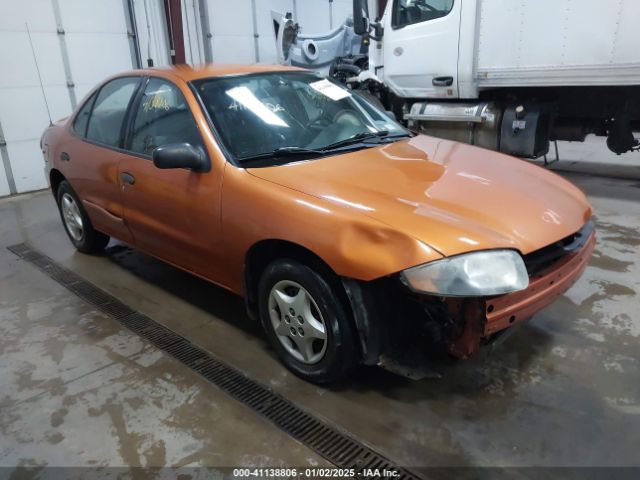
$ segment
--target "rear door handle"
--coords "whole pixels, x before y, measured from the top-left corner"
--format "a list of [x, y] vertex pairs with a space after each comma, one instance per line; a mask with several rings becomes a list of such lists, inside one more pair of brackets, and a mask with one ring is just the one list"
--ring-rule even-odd
[[437, 77], [433, 78], [432, 82], [433, 86], [445, 87], [452, 86], [454, 80], [452, 76], [443, 76], [441, 77]]
[[70, 161], [70, 155], [66, 152], [62, 151], [60, 155], [60, 160], [63, 161]]
[[121, 178], [123, 182], [124, 182], [131, 185], [135, 184], [135, 177], [129, 173], [127, 172], [122, 172], [120, 175]]

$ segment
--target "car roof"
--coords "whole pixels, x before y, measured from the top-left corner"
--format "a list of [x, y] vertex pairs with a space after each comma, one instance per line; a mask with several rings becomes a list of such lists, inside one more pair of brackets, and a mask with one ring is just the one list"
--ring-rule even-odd
[[164, 67], [151, 68], [136, 70], [118, 75], [119, 76], [130, 74], [179, 78], [186, 82], [206, 78], [247, 74], [286, 71], [306, 71], [300, 68], [284, 65], [252, 64], [219, 64], [214, 63], [196, 66], [184, 65], [176, 65]]

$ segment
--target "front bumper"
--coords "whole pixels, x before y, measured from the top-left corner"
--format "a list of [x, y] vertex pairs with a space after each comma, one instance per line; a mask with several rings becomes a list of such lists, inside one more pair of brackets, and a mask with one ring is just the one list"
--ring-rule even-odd
[[558, 297], [565, 293], [578, 279], [585, 269], [595, 247], [595, 232], [592, 232], [582, 249], [562, 259], [535, 278], [530, 280], [529, 287], [524, 290], [495, 298], [486, 302], [487, 306], [486, 320], [483, 331], [484, 336], [489, 336], [520, 321], [528, 319], [537, 312], [552, 303]]
[[499, 332], [520, 322], [526, 321], [536, 313], [550, 304], [567, 291], [578, 279], [585, 269], [594, 250], [596, 239], [595, 232], [592, 228], [580, 248], [562, 257], [530, 278], [530, 283], [527, 289], [509, 294], [482, 300], [466, 310], [466, 316], [463, 320], [464, 327], [461, 333], [455, 338], [450, 346], [450, 352], [456, 356], [464, 358], [468, 357], [478, 350], [483, 339], [490, 338]]
[[436, 357], [445, 351], [456, 357], [468, 358], [478, 351], [482, 345], [495, 339], [509, 327], [525, 321], [566, 292], [578, 279], [586, 267], [595, 247], [595, 233], [591, 221], [580, 231], [569, 237], [525, 257], [531, 283], [525, 290], [495, 297], [443, 297], [419, 294], [411, 291], [396, 277], [387, 277], [371, 282], [364, 282], [343, 278], [343, 284], [350, 302], [361, 347], [362, 361], [367, 364], [382, 363], [383, 359], [393, 359], [394, 363], [417, 363], [416, 358], [423, 354]]

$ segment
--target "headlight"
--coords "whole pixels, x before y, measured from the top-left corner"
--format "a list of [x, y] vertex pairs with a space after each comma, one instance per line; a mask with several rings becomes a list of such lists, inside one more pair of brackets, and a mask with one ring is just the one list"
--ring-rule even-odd
[[420, 292], [446, 296], [485, 296], [498, 295], [525, 289], [529, 283], [528, 274], [523, 260], [519, 253], [513, 250], [489, 250], [470, 253], [447, 258], [405, 270], [401, 275], [402, 279], [411, 289]]

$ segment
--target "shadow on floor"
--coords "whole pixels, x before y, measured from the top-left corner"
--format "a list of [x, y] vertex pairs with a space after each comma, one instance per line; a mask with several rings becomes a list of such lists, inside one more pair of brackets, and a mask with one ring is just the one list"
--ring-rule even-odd
[[[349, 390], [382, 392], [384, 395], [408, 401], [427, 398], [435, 399], [452, 395], [469, 395], [484, 389], [498, 378], [505, 385], [512, 383], [514, 370], [525, 371], [532, 360], [541, 355], [550, 348], [551, 338], [548, 333], [529, 323], [521, 325], [505, 342], [495, 346], [487, 346], [471, 360], [459, 361], [443, 355], [429, 355], [424, 358], [441, 378], [429, 378], [418, 381], [400, 376], [376, 366], [361, 366], [347, 382], [329, 387], [333, 391]], [[174, 296], [239, 328], [245, 333], [261, 338], [273, 357], [276, 353], [268, 347], [260, 325], [247, 316], [242, 298], [224, 289], [124, 245], [116, 244], [106, 249], [106, 258], [144, 281], [161, 288]]]

